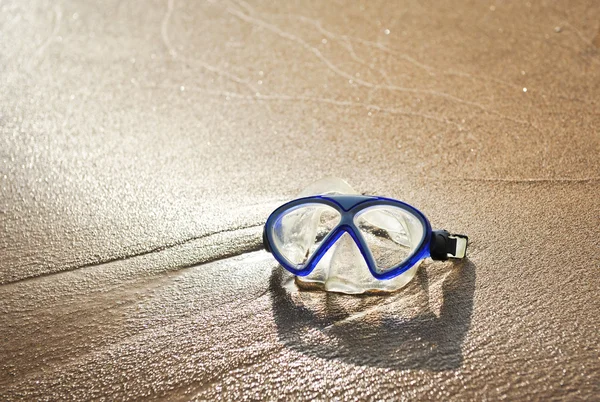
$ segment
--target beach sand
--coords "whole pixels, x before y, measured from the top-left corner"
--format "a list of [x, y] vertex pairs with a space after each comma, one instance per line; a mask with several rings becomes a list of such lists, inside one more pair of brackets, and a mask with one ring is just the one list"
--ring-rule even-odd
[[[0, 400], [101, 399], [230, 400], [253, 399], [381, 399], [446, 400], [591, 399], [600, 394], [598, 349], [600, 197], [600, 3], [593, 1], [545, 4], [537, 2], [321, 2], [317, 1], [187, 2], [171, 0], [86, 2], [70, 0], [21, 2], [8, 0], [0, 8]], [[469, 235], [469, 260], [461, 264], [426, 262], [410, 286], [391, 296], [356, 297], [299, 291], [261, 246], [262, 224], [273, 209], [316, 180], [329, 176], [342, 177], [360, 192], [402, 199], [423, 211], [435, 227]]]

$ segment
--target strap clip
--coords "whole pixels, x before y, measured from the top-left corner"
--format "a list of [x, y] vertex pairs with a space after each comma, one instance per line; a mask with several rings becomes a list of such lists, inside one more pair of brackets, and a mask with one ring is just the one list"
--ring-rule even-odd
[[461, 259], [465, 257], [468, 243], [468, 237], [460, 234], [451, 234], [445, 230], [437, 230], [432, 232], [430, 244], [430, 255], [433, 260], [447, 260], [448, 258]]

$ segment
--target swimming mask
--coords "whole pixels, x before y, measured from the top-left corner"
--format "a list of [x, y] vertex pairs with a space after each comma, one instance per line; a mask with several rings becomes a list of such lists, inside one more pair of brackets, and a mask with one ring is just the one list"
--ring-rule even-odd
[[429, 222], [423, 213], [414, 207], [401, 201], [382, 197], [358, 195], [316, 195], [296, 199], [277, 208], [269, 217], [264, 227], [263, 240], [266, 250], [271, 252], [280, 265], [293, 274], [302, 277], [309, 275], [328, 251], [344, 234], [348, 234], [357, 246], [372, 276], [379, 280], [392, 279], [416, 266], [424, 259], [429, 257], [435, 260], [460, 259], [465, 258], [468, 241], [468, 236], [450, 233], [444, 230], [432, 230]]

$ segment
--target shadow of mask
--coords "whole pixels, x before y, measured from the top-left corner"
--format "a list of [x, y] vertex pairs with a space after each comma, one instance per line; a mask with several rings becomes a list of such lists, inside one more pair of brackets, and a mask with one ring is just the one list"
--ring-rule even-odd
[[279, 339], [286, 347], [306, 355], [332, 360], [336, 360], [360, 366], [371, 366], [398, 370], [409, 369], [422, 369], [434, 371], [454, 370], [462, 366], [462, 344], [471, 324], [476, 273], [474, 264], [468, 260], [458, 263], [438, 263], [421, 266], [414, 280], [398, 292], [386, 295], [347, 295], [328, 292], [299, 290], [295, 283], [293, 275], [279, 267], [273, 271], [270, 282], [270, 291], [273, 311]]

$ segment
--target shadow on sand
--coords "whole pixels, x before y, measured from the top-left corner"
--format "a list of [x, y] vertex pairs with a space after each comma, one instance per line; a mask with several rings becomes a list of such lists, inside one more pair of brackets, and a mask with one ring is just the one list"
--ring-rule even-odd
[[[407, 287], [391, 295], [352, 296], [316, 291], [311, 292], [298, 290], [291, 277], [280, 266], [273, 272], [270, 282], [271, 299], [279, 340], [289, 348], [306, 355], [364, 366], [382, 367], [396, 370], [409, 369], [422, 369], [434, 371], [452, 370], [461, 367], [463, 359], [461, 346], [471, 324], [476, 273], [474, 264], [467, 260], [453, 266], [438, 282], [431, 286], [427, 271], [422, 266], [415, 278]], [[432, 302], [429, 287], [441, 290]], [[437, 302], [438, 308], [431, 308]]]

